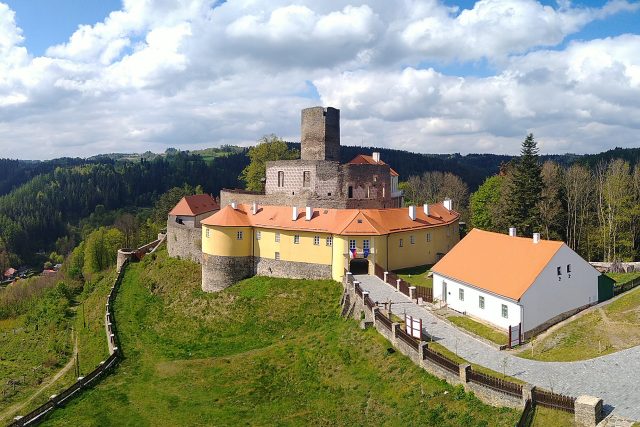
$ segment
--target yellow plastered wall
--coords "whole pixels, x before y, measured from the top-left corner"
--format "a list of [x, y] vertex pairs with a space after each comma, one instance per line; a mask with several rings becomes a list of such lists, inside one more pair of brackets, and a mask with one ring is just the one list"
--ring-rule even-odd
[[[252, 231], [251, 227], [220, 227], [203, 225], [202, 232], [202, 249], [204, 253], [212, 255], [223, 256], [251, 256], [252, 247]], [[238, 240], [238, 232], [242, 232], [242, 239]], [[207, 238], [207, 230], [209, 230], [209, 234]]]
[[[394, 270], [428, 264], [434, 264], [438, 261], [437, 254], [439, 253], [446, 254], [459, 240], [459, 235], [456, 223], [444, 226], [436, 227], [420, 230], [395, 233], [389, 235], [388, 242], [388, 270]], [[431, 236], [430, 242], [426, 241], [428, 232]], [[411, 245], [411, 236], [414, 236], [414, 243]], [[401, 238], [403, 245], [400, 245]]]
[[[255, 255], [264, 258], [275, 259], [275, 253], [279, 251], [281, 260], [286, 261], [301, 262], [318, 264], [331, 265], [332, 261], [332, 246], [327, 246], [325, 238], [331, 234], [323, 233], [256, 228], [255, 243]], [[295, 245], [294, 240], [295, 235], [299, 235], [299, 243]], [[319, 236], [319, 244], [315, 246], [314, 241], [315, 236]], [[276, 242], [276, 235], [279, 231], [280, 237], [279, 242]], [[257, 239], [257, 232], [260, 231], [260, 240]]]

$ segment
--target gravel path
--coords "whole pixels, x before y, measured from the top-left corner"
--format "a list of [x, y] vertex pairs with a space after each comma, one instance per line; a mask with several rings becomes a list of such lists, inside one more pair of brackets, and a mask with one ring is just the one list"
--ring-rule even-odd
[[545, 362], [523, 359], [498, 350], [474, 338], [463, 331], [444, 322], [426, 308], [420, 307], [407, 297], [375, 276], [357, 275], [354, 279], [361, 282], [361, 288], [369, 292], [373, 301], [384, 302], [391, 300], [394, 314], [406, 313], [422, 319], [424, 331], [447, 348], [470, 362], [487, 367], [498, 372], [503, 372], [506, 359], [506, 374], [554, 392], [573, 396], [586, 395], [596, 396], [602, 398], [608, 413], [613, 409], [615, 414], [640, 421], [640, 346], [635, 347], [593, 359], [573, 362]]

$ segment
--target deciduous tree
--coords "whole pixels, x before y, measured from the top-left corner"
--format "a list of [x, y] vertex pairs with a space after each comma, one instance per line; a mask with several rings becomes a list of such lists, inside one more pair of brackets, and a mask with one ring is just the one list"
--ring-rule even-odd
[[264, 191], [264, 181], [266, 177], [266, 161], [290, 160], [299, 158], [300, 154], [298, 150], [289, 149], [287, 145], [283, 140], [272, 134], [261, 138], [257, 145], [249, 149], [247, 155], [250, 159], [250, 163], [242, 172], [239, 179], [245, 182], [246, 189], [250, 191]]

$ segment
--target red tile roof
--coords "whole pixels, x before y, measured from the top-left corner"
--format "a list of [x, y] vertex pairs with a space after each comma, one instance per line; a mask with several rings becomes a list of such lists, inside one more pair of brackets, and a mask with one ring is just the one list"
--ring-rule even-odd
[[251, 227], [322, 232], [343, 235], [383, 235], [396, 232], [414, 230], [450, 224], [458, 221], [460, 215], [456, 212], [447, 210], [442, 203], [430, 205], [430, 215], [426, 216], [422, 208], [416, 208], [416, 220], [411, 220], [408, 214], [408, 208], [370, 209], [313, 209], [311, 220], [307, 221], [305, 217], [305, 208], [299, 208], [297, 220], [292, 220], [292, 207], [280, 206], [261, 206], [255, 215], [251, 213], [251, 206], [242, 204], [237, 206], [235, 210], [229, 205], [202, 221], [203, 225], [226, 227]]
[[433, 272], [468, 284], [514, 300], [519, 300], [564, 243], [559, 241], [541, 240], [535, 244], [532, 238], [514, 237], [504, 234], [485, 231], [478, 229], [473, 229], [436, 264], [432, 268]]
[[4, 272], [4, 276], [6, 277], [10, 277], [16, 274], [17, 272], [17, 270], [13, 268], [9, 268]]
[[209, 194], [199, 194], [197, 195], [184, 196], [179, 202], [169, 213], [170, 215], [181, 216], [195, 216], [212, 211], [219, 210], [219, 205]]
[[[377, 162], [374, 160], [372, 156], [364, 155], [365, 154], [360, 154], [355, 157], [355, 158], [351, 160], [348, 164], [361, 164], [384, 165], [388, 165], [383, 161], [381, 160]], [[399, 176], [399, 175], [394, 169], [390, 167], [390, 172], [392, 176]]]

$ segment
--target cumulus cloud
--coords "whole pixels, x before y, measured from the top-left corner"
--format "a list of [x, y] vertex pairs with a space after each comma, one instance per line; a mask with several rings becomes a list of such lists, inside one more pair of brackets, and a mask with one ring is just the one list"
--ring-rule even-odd
[[[12, 10], [0, 2], [0, 156], [47, 158], [65, 155], [88, 155], [108, 151], [161, 151], [168, 146], [196, 147], [253, 143], [264, 134], [276, 133], [292, 141], [299, 138], [299, 109], [320, 103], [341, 108], [343, 141], [429, 152], [516, 152], [523, 135], [532, 130], [539, 138], [544, 151], [594, 151], [613, 146], [637, 144], [637, 130], [640, 126], [640, 36], [634, 34], [562, 44], [568, 35], [576, 34], [589, 23], [619, 13], [637, 13], [638, 3], [614, 0], [598, 8], [575, 7], [566, 1], [553, 8], [532, 0], [481, 0], [465, 11], [434, 0], [408, 0], [399, 4], [381, 0], [365, 2], [340, 0], [333, 2], [302, 1], [125, 0], [121, 10], [112, 12], [103, 22], [80, 25], [65, 43], [50, 47], [42, 57], [30, 56]], [[494, 72], [485, 77], [443, 72], [445, 64], [471, 65], [486, 61]], [[24, 145], [35, 147], [25, 154]]]

